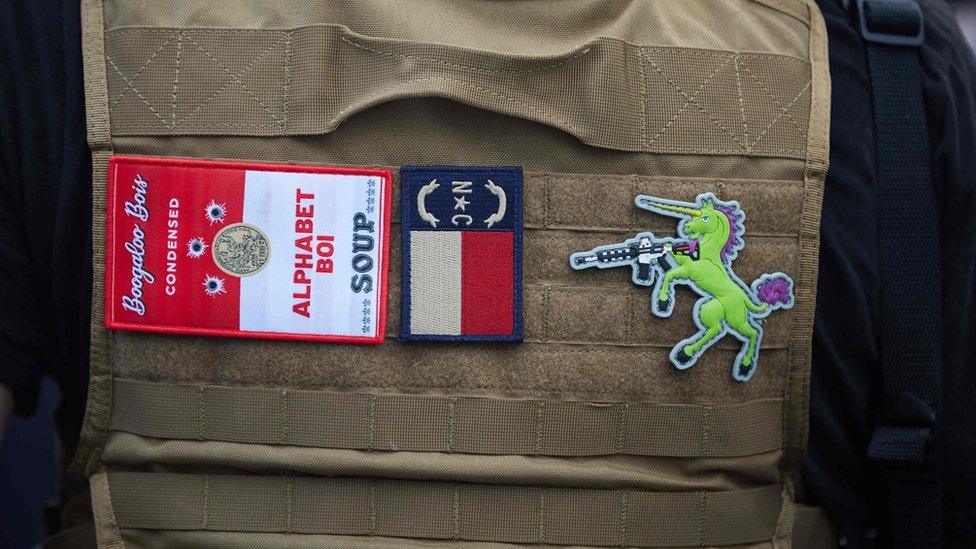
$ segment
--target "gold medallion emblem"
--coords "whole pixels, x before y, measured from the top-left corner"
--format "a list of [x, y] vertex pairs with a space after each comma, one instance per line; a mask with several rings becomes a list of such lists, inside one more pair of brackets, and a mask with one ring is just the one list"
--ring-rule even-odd
[[253, 275], [260, 271], [267, 263], [270, 256], [270, 244], [268, 239], [262, 231], [252, 225], [241, 223], [229, 225], [220, 230], [214, 238], [212, 245], [212, 256], [218, 267], [226, 273], [233, 276], [242, 277]]

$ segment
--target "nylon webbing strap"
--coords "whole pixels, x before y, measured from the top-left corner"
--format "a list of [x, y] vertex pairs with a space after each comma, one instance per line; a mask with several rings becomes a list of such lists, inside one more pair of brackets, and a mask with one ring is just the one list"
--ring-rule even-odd
[[682, 457], [736, 457], [777, 450], [782, 447], [782, 401], [776, 398], [731, 405], [618, 404], [467, 397], [341, 393], [305, 390], [168, 384], [116, 379], [111, 429], [162, 439], [209, 440], [328, 448], [505, 455], [585, 456], [615, 454]]
[[[350, 116], [378, 104], [408, 97], [441, 97], [560, 128], [590, 145], [618, 150], [805, 158], [811, 88], [809, 62], [789, 55], [667, 47], [643, 47], [602, 36], [563, 54], [512, 55], [439, 44], [363, 36], [337, 25], [312, 25], [291, 29], [150, 28], [129, 27], [105, 32], [113, 135], [311, 135], [332, 132]], [[162, 89], [196, 90], [200, 93], [167, 93], [161, 97], [146, 93], [147, 81]], [[740, 120], [756, 133], [732, 131], [717, 120]], [[680, 115], [689, 104], [707, 118]], [[670, 106], [646, 109], [649, 99]]]
[[603, 490], [512, 486], [369, 479], [268, 476], [202, 475], [118, 472], [107, 475], [118, 526], [124, 529], [181, 530], [386, 536], [429, 539], [604, 546], [677, 547], [725, 545], [767, 541], [773, 538], [782, 502], [778, 485], [738, 491], [665, 493], [624, 490]]
[[915, 0], [860, 0], [858, 4], [862, 34], [866, 41], [873, 94], [878, 180], [877, 186], [882, 319], [881, 355], [884, 384], [884, 414], [870, 441], [868, 457], [880, 462], [889, 482], [892, 527], [897, 546], [909, 547], [941, 547], [942, 515], [942, 488], [933, 453], [935, 415], [940, 401], [942, 357], [941, 334], [941, 260], [939, 220], [931, 171], [931, 151], [925, 115], [917, 47], [925, 41], [922, 13]]

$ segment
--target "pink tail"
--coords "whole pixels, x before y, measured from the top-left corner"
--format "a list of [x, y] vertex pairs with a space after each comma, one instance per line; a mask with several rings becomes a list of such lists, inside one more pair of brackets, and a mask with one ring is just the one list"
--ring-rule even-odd
[[774, 306], [778, 305], [786, 307], [791, 306], [793, 302], [792, 281], [786, 276], [780, 273], [773, 275], [764, 275], [756, 287], [756, 295], [761, 302]]

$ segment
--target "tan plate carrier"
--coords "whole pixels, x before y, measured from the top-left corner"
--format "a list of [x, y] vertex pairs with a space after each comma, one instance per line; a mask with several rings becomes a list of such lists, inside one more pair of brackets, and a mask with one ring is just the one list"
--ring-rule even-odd
[[[94, 271], [90, 392], [75, 472], [90, 476], [99, 542], [102, 547], [406, 547], [530, 544], [663, 547], [790, 547], [795, 530], [811, 531], [797, 489], [804, 450], [821, 201], [828, 154], [829, 84], [824, 23], [812, 0], [573, 0], [569, 1], [381, 0], [82, 0], [88, 135], [94, 159], [93, 213]], [[106, 165], [115, 154], [394, 168], [394, 200], [399, 201], [397, 166], [408, 164], [518, 165], [524, 167], [524, 342], [520, 344], [400, 343], [395, 336], [399, 329], [399, 222], [394, 212], [387, 339], [380, 347], [109, 332], [102, 325]], [[734, 265], [743, 281], [780, 270], [795, 280], [796, 307], [767, 318], [758, 372], [745, 384], [729, 375], [739, 342], [725, 337], [691, 369], [679, 372], [667, 359], [672, 346], [695, 331], [690, 310], [697, 296], [680, 288], [671, 319], [650, 315], [649, 292], [631, 284], [627, 270], [571, 271], [568, 254], [649, 231], [674, 236], [675, 221], [633, 207], [637, 193], [690, 202], [704, 191], [739, 201], [747, 215], [745, 245]]]

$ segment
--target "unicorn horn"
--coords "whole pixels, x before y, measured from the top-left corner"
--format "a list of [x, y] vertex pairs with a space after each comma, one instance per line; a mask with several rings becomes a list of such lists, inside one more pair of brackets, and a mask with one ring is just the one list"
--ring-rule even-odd
[[645, 195], [638, 195], [635, 200], [635, 204], [640, 208], [668, 215], [673, 213], [693, 217], [700, 217], [703, 213], [692, 204], [680, 205], [672, 203], [659, 201], [653, 197]]

